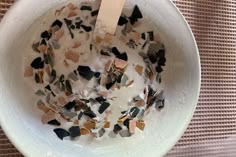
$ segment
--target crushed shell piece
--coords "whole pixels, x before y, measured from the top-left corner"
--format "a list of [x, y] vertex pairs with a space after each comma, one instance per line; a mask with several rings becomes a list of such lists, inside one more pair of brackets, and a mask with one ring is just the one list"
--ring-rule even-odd
[[77, 48], [81, 46], [81, 42], [77, 41], [75, 41], [73, 46], [71, 47], [73, 48]]
[[76, 16], [78, 14], [74, 11], [70, 11], [68, 15], [68, 19], [69, 18]]
[[41, 121], [43, 124], [46, 124], [50, 121], [55, 119], [55, 113], [54, 112], [50, 110], [50, 111], [46, 113], [42, 116]]
[[130, 117], [127, 115], [122, 117], [118, 120], [118, 123], [122, 123]]
[[139, 41], [141, 37], [141, 35], [139, 33], [135, 32], [130, 32], [130, 35], [131, 37], [136, 43], [139, 42]]
[[120, 59], [119, 58], [115, 58], [114, 64], [115, 62], [115, 67], [121, 69], [125, 69], [128, 64], [128, 62]]
[[62, 105], [62, 107], [65, 106], [66, 102], [66, 101], [64, 97], [60, 97], [59, 96], [58, 101], [61, 107]]
[[76, 125], [79, 125], [79, 120], [74, 120], [74, 122], [72, 122]]
[[103, 127], [106, 128], [110, 128], [110, 122], [106, 122]]
[[85, 122], [84, 125], [84, 127], [90, 130], [95, 128], [96, 124], [93, 122]]
[[108, 97], [108, 95], [109, 93], [105, 91], [99, 91], [98, 94], [104, 97]]
[[139, 65], [136, 65], [135, 68], [136, 72], [140, 75], [142, 75], [143, 71], [143, 66]]
[[107, 33], [104, 38], [104, 42], [107, 43], [111, 43], [111, 42], [113, 38], [113, 36], [111, 34]]
[[75, 4], [69, 3], [68, 2], [67, 6], [70, 10], [74, 10], [78, 8], [75, 6], [73, 5]]
[[136, 127], [143, 131], [145, 127], [145, 124], [143, 120], [140, 120], [136, 122]]
[[129, 130], [131, 134], [134, 134], [135, 132], [136, 125], [136, 121], [132, 120], [129, 122]]
[[24, 76], [25, 77], [29, 77], [33, 76], [33, 68], [32, 67], [28, 67], [25, 69]]
[[134, 80], [129, 81], [126, 85], [126, 87], [127, 87], [131, 86], [134, 82]]
[[136, 102], [135, 101], [135, 106], [140, 107], [145, 106], [145, 101], [144, 100], [140, 100]]
[[40, 45], [38, 48], [38, 49], [41, 53], [45, 53], [47, 51], [48, 47], [45, 45]]
[[90, 131], [89, 130], [85, 128], [82, 128], [80, 129], [81, 135], [86, 135], [90, 134]]
[[57, 41], [61, 38], [62, 38], [64, 34], [64, 30], [62, 29], [59, 30], [55, 32], [55, 36], [54, 37], [56, 41], [57, 39]]
[[103, 40], [100, 36], [96, 36], [96, 43], [100, 44]]
[[48, 113], [50, 111], [50, 107], [49, 109], [45, 104], [41, 103], [43, 104], [39, 104], [37, 105], [38, 109], [39, 109], [45, 113]]
[[77, 63], [79, 60], [79, 55], [76, 53], [70, 50], [65, 53], [65, 58], [74, 62], [75, 63]]
[[113, 61], [111, 60], [109, 61], [105, 64], [105, 69], [108, 73], [109, 72], [112, 66]]

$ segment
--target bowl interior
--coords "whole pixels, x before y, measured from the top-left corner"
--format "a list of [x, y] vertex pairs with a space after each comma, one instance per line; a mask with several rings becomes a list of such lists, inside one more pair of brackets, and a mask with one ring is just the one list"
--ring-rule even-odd
[[0, 91], [0, 122], [4, 130], [11, 140], [24, 155], [37, 157], [48, 156], [63, 156], [71, 157], [77, 155], [93, 157], [94, 156], [103, 156], [124, 157], [137, 157], [146, 155], [151, 157], [164, 155], [177, 141], [180, 138], [190, 121], [196, 105], [199, 93], [200, 81], [200, 67], [199, 56], [195, 41], [189, 28], [186, 22], [180, 13], [170, 1], [133, 0], [126, 0], [126, 7], [131, 7], [137, 4], [148, 19], [153, 25], [157, 26], [167, 50], [167, 65], [163, 74], [162, 85], [165, 90], [166, 102], [165, 108], [157, 114], [148, 116], [149, 120], [147, 123], [146, 130], [140, 137], [140, 134], [131, 138], [119, 140], [91, 141], [84, 144], [67, 141], [60, 141], [54, 134], [49, 126], [42, 125], [40, 121], [41, 114], [34, 105], [36, 100], [33, 94], [30, 86], [25, 83], [23, 76], [23, 64], [25, 51], [31, 46], [30, 40], [34, 31], [31, 26], [35, 24], [35, 20], [41, 17], [44, 13], [67, 0], [50, 1], [46, 0], [34, 1], [28, 0], [18, 1], [2, 21], [0, 27], [0, 34], [1, 38], [0, 47], [0, 82], [1, 86]]

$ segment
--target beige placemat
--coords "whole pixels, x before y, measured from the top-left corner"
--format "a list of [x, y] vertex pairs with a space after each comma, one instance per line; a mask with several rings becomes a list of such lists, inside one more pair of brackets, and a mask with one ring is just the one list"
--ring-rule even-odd
[[[183, 136], [176, 145], [169, 153], [166, 157], [182, 157], [213, 156], [217, 157], [224, 156], [236, 156], [236, 75], [236, 0], [173, 0], [177, 6], [185, 16], [191, 27], [196, 38], [200, 52], [202, 68], [202, 87], [199, 102], [195, 113], [191, 123]], [[7, 139], [3, 132], [0, 129], [0, 157], [18, 157], [22, 156], [18, 152]], [[14, 0], [0, 0], [0, 18], [4, 15], [7, 10], [12, 4]]]

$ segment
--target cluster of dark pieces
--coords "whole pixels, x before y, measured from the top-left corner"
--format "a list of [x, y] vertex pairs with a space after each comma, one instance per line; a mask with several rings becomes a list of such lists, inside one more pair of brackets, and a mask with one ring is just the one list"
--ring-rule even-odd
[[[101, 50], [100, 54], [102, 55], [109, 56], [114, 55], [116, 59], [121, 60], [121, 65], [116, 65], [113, 60], [110, 66], [104, 74], [92, 70], [89, 66], [79, 65], [77, 69], [70, 73], [67, 77], [63, 75], [58, 75], [56, 70], [54, 68], [54, 56], [53, 49], [59, 48], [55, 42], [48, 43], [54, 33], [63, 27], [63, 22], [57, 19], [52, 24], [50, 30], [41, 33], [41, 41], [32, 45], [34, 50], [40, 53], [45, 50], [43, 57], [38, 57], [33, 60], [30, 66], [37, 71], [35, 74], [35, 83], [43, 83], [43, 69], [45, 69], [45, 65], [50, 66], [49, 73], [50, 80], [48, 85], [45, 87], [45, 91], [40, 90], [36, 92], [36, 95], [41, 96], [46, 96], [46, 102], [50, 105], [52, 105], [51, 96], [56, 97], [56, 93], [50, 87], [54, 86], [62, 92], [65, 92], [66, 96], [74, 95], [70, 79], [74, 81], [78, 80], [79, 76], [89, 81], [93, 78], [97, 79], [98, 83], [105, 86], [108, 91], [115, 85], [118, 86], [127, 86], [128, 77], [124, 74], [126, 66], [122, 66], [128, 62], [128, 57], [126, 52], [121, 53], [116, 47], [106, 50]], [[67, 130], [60, 128], [53, 129], [57, 136], [61, 139], [68, 136], [75, 138], [82, 135], [91, 134], [96, 125], [96, 119], [97, 115], [91, 110], [90, 106], [93, 104], [99, 104], [98, 113], [102, 114], [111, 106], [105, 98], [101, 96], [101, 97], [86, 99], [79, 99], [71, 101], [64, 105], [63, 107], [57, 108], [61, 116], [69, 122], [76, 117], [78, 121], [85, 117], [90, 125], [82, 126], [82, 127], [75, 125]], [[133, 98], [132, 103], [133, 107], [126, 111], [122, 112], [122, 115], [114, 126], [111, 136], [112, 137], [119, 133], [123, 137], [128, 137], [132, 135], [132, 131], [130, 121], [136, 120], [136, 126], [143, 131], [145, 125], [143, 119], [144, 114], [155, 104], [156, 109], [162, 109], [164, 105], [163, 91], [159, 94], [150, 87], [146, 90], [144, 90], [144, 94], [148, 95], [144, 105], [145, 107], [143, 110], [142, 106], [135, 106], [135, 104], [142, 99], [138, 97]], [[140, 53], [144, 60], [147, 66], [145, 73], [146, 78], [150, 78], [150, 72], [154, 73], [152, 66], [156, 65], [155, 71], [159, 74], [163, 71], [162, 66], [165, 66], [166, 59], [164, 46], [161, 44], [152, 42], [149, 47], [148, 54]], [[83, 29], [79, 32], [91, 32], [93, 28], [92, 25], [84, 25], [81, 17], [77, 17], [73, 20], [64, 17], [64, 22], [68, 28], [71, 38], [74, 38], [74, 29], [78, 30]], [[135, 6], [133, 12], [129, 17], [123, 16], [120, 17], [118, 25], [123, 26], [124, 24], [127, 31], [129, 24], [134, 25], [139, 19], [143, 18], [138, 6]], [[143, 48], [150, 42], [154, 41], [154, 36], [153, 32], [148, 32], [141, 35], [142, 39], [147, 41], [144, 43]], [[88, 6], [81, 6], [80, 11], [90, 11], [92, 18], [98, 14], [98, 10], [92, 10], [92, 7]], [[55, 119], [48, 122], [49, 125], [60, 126], [61, 124], [59, 120]], [[102, 137], [105, 132], [105, 127], [103, 127], [98, 130], [97, 136]], [[135, 41], [130, 40], [127, 46], [134, 48]], [[105, 76], [105, 83], [102, 77]], [[158, 74], [158, 79], [160, 82], [160, 77]], [[123, 129], [125, 127], [128, 129]]]

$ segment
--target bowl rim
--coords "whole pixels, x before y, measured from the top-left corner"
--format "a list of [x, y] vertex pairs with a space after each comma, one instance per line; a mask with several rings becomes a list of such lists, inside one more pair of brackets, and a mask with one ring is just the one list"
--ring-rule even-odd
[[[197, 65], [199, 77], [197, 78], [199, 83], [198, 82], [197, 97], [193, 99], [193, 104], [195, 104], [192, 108], [191, 113], [189, 113], [188, 118], [186, 121], [182, 130], [180, 133], [175, 135], [175, 139], [174, 141], [166, 150], [165, 154], [161, 154], [161, 156], [163, 156], [170, 151], [182, 136], [186, 130], [189, 125], [194, 114], [194, 112], [197, 106], [200, 93], [201, 83], [201, 67], [199, 50], [193, 33], [190, 26], [184, 16], [179, 9], [174, 3], [172, 0], [168, 0], [168, 2], [171, 7], [178, 12], [181, 17], [183, 21], [183, 24], [186, 25], [189, 32], [193, 41], [194, 45], [194, 47], [197, 57], [198, 67]], [[15, 146], [17, 150], [25, 156], [34, 156], [34, 154], [26, 149], [21, 145], [20, 141], [17, 141], [14, 136], [14, 132], [12, 132], [6, 127], [7, 125], [8, 124], [1, 120], [1, 117], [0, 119], [0, 125], [5, 134], [9, 139], [11, 143]], [[0, 30], [5, 27], [5, 23], [7, 23], [8, 16], [9, 17], [10, 17], [15, 14], [15, 12], [14, 8], [18, 7], [23, 4], [23, 0], [18, 0], [20, 1], [16, 1], [7, 12], [2, 19], [0, 25]]]

